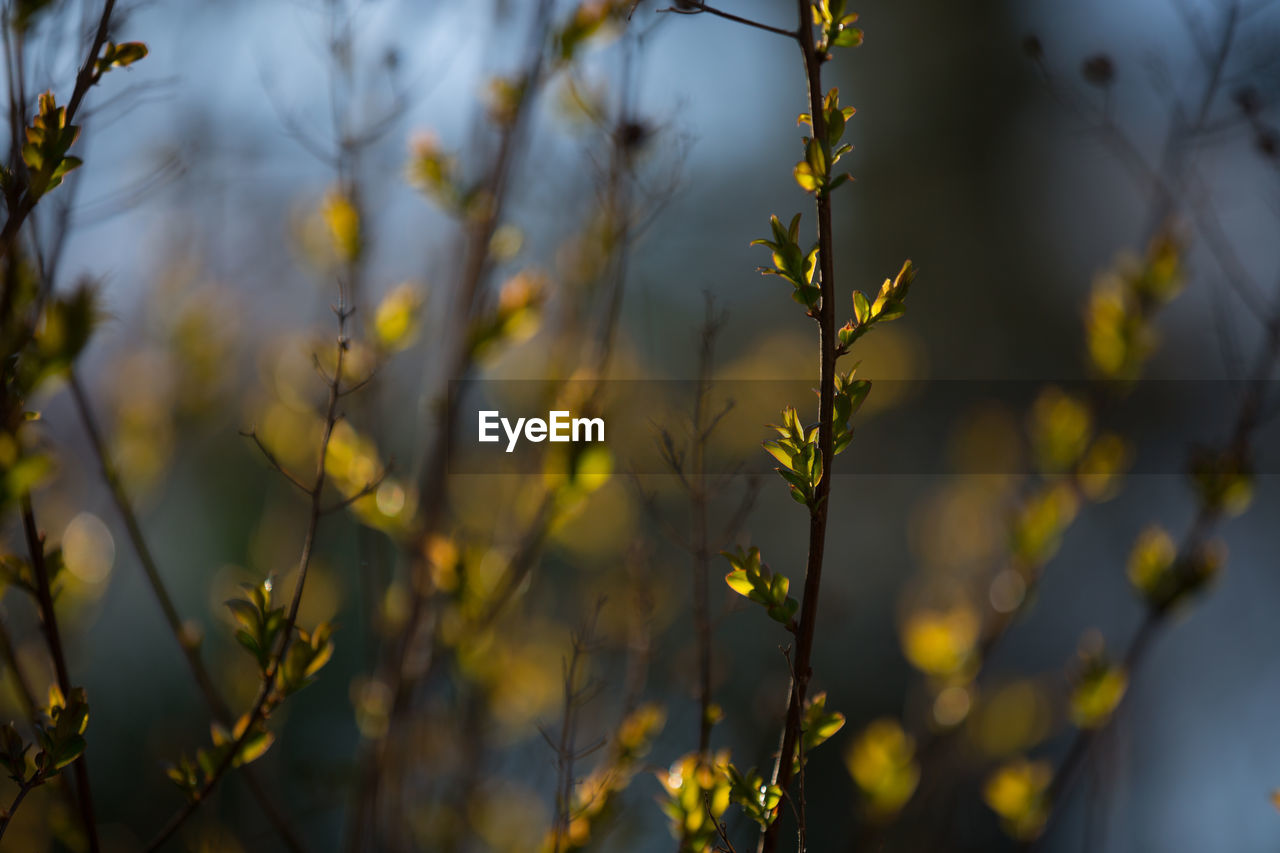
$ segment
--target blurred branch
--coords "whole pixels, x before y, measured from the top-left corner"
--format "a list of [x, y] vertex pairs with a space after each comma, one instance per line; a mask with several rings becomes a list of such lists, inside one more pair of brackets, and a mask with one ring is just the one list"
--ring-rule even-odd
[[[1266, 325], [1273, 311], [1237, 257], [1210, 204], [1184, 198], [1190, 177], [1194, 176], [1194, 163], [1186, 160], [1181, 152], [1207, 130], [1236, 32], [1235, 5], [1230, 6], [1219, 43], [1212, 48], [1207, 78], [1189, 120], [1178, 107], [1163, 141], [1159, 166], [1151, 165], [1107, 111], [1100, 114], [1098, 130], [1112, 150], [1140, 184], [1147, 184], [1155, 190], [1147, 216], [1148, 233], [1162, 227], [1174, 210], [1182, 204], [1189, 206], [1208, 249], [1224, 272], [1224, 278], [1252, 315]], [[973, 677], [976, 682], [986, 674], [986, 663], [1003, 641], [1009, 629], [1034, 601], [1045, 571], [1043, 565], [1026, 580], [1026, 588], [1019, 605], [1011, 611], [998, 613], [986, 620], [975, 653], [979, 668]], [[929, 783], [938, 773], [961, 731], [960, 727], [919, 733], [916, 758], [921, 768], [921, 778]], [[1044, 63], [1037, 41], [1030, 55], [1056, 101], [1082, 116], [1090, 111], [1059, 88]], [[881, 835], [921, 803], [927, 788], [919, 786], [892, 821], [881, 827], [876, 835]], [[1083, 497], [1078, 478], [1073, 477], [1067, 482], [1077, 499]], [[1143, 311], [1149, 320], [1155, 306], [1147, 306]]]
[[[1225, 450], [1237, 459], [1248, 458], [1251, 439], [1261, 421], [1266, 394], [1280, 359], [1280, 311], [1268, 319], [1266, 337], [1259, 350], [1254, 375], [1234, 420]], [[1048, 822], [1061, 811], [1057, 807], [1065, 797], [1095, 744], [1110, 724], [1109, 720], [1098, 728], [1078, 729], [1064, 757], [1057, 767], [1046, 791], [1046, 797], [1051, 807]], [[1168, 625], [1172, 608], [1149, 608], [1123, 657], [1123, 670], [1132, 682], [1158, 633]], [[1189, 565], [1192, 558], [1206, 547], [1214, 531], [1224, 517], [1223, 508], [1202, 503], [1196, 517], [1178, 548], [1174, 568]], [[1037, 850], [1048, 835], [1049, 822], [1030, 849]]]
[[[21, 514], [23, 531], [30, 558], [40, 616], [50, 654], [53, 661], [57, 682], [64, 696], [72, 696], [72, 687], [54, 606], [49, 569], [45, 561], [44, 540], [37, 527], [30, 493], [24, 492], [21, 498]], [[81, 821], [86, 835], [91, 853], [97, 853], [100, 848], [85, 753], [73, 762], [77, 784], [77, 799]], [[25, 790], [14, 804], [14, 809], [21, 800]]]
[[317, 469], [308, 491], [310, 508], [298, 563], [297, 578], [277, 646], [263, 672], [262, 683], [251, 709], [236, 725], [240, 732], [217, 765], [183, 808], [173, 816], [146, 848], [147, 852], [157, 850], [192, 816], [238, 759], [248, 741], [257, 734], [258, 725], [265, 720], [278, 673], [293, 639], [322, 512], [322, 498], [327, 479], [328, 447], [340, 415], [337, 409], [344, 362], [350, 343], [346, 329], [348, 320], [356, 310], [348, 305], [345, 285], [339, 282], [339, 302], [332, 308], [337, 320], [336, 353], [334, 374], [328, 384], [328, 397], [318, 449]]
[[4, 614], [0, 610], [0, 655], [3, 659], [13, 682], [13, 688], [19, 700], [28, 719], [34, 721], [37, 710], [33, 689], [16, 654], [11, 634]]
[[[1241, 11], [1236, 3], [1227, 4], [1220, 39], [1212, 47], [1205, 45], [1201, 50], [1208, 76], [1203, 90], [1190, 114], [1175, 100], [1170, 127], [1163, 141], [1159, 165], [1150, 164], [1126, 132], [1117, 124], [1109, 107], [1113, 84], [1109, 79], [1098, 83], [1104, 90], [1104, 108], [1092, 111], [1060, 86], [1048, 69], [1038, 48], [1031, 56], [1050, 94], [1063, 106], [1083, 117], [1093, 117], [1098, 123], [1093, 129], [1137, 182], [1150, 187], [1155, 194], [1146, 229], [1148, 235], [1162, 226], [1181, 203], [1186, 202], [1187, 182], [1193, 171], [1184, 158], [1185, 149], [1205, 135], [1218, 132], [1222, 124], [1210, 121], [1212, 109], [1223, 83], [1228, 60], [1238, 32]], [[1257, 284], [1243, 267], [1208, 203], [1190, 204], [1194, 221], [1211, 254], [1225, 274], [1227, 283], [1256, 318], [1265, 318], [1270, 312]], [[1195, 34], [1202, 27], [1188, 19], [1187, 25]], [[1176, 1], [1183, 15], [1190, 14], [1182, 0]]]
[[373, 480], [367, 483], [356, 492], [332, 505], [321, 509], [321, 515], [329, 515], [344, 510], [363, 498], [374, 493], [385, 479], [389, 472], [389, 467]]
[[569, 839], [572, 816], [573, 794], [576, 784], [574, 773], [574, 763], [604, 745], [603, 740], [583, 750], [578, 750], [577, 743], [578, 713], [582, 705], [587, 702], [595, 685], [589, 680], [579, 687], [579, 668], [593, 649], [595, 626], [604, 603], [601, 599], [581, 630], [570, 633], [571, 652], [569, 658], [563, 661], [563, 709], [559, 737], [553, 742], [544, 730], [543, 735], [556, 754], [557, 768], [556, 807], [552, 833], [553, 853], [561, 853]]
[[[270, 466], [286, 480], [305, 494], [311, 494], [312, 487], [303, 483], [301, 479], [284, 467], [257, 434], [255, 429], [250, 429], [239, 433], [244, 437], [250, 438], [264, 457]], [[321, 373], [326, 382], [333, 382], [328, 377]]]
[[[231, 713], [201, 658], [199, 637], [185, 625], [165, 584], [121, 479], [112, 462], [87, 394], [75, 372], [68, 371], [68, 383], [74, 403], [88, 437], [91, 450], [97, 461], [103, 481], [125, 526], [127, 535], [149, 585], [160, 607], [170, 634], [177, 644], [214, 718], [225, 727], [232, 724]], [[292, 831], [279, 808], [271, 799], [252, 768], [245, 767], [244, 776], [252, 794], [285, 846], [295, 853], [301, 853], [305, 849]]]
[[[591, 365], [592, 374], [579, 405], [586, 411], [597, 407], [611, 361], [630, 264], [629, 251], [639, 232], [632, 199], [634, 162], [651, 132], [634, 113], [633, 44], [640, 40], [624, 34], [618, 117], [610, 123], [602, 110], [589, 112], [609, 142], [610, 159], [603, 185], [600, 216], [607, 259], [598, 296], [587, 298], [594, 318], [580, 330], [589, 340], [565, 371], [569, 376], [578, 364]], [[446, 604], [446, 596], [420, 580], [425, 569], [423, 544], [444, 526], [448, 483], [444, 475], [453, 449], [447, 439], [452, 408], [440, 402], [434, 443], [429, 445], [418, 488], [425, 501], [410, 547], [411, 606], [409, 616], [382, 668], [394, 695], [391, 729], [394, 733], [408, 710], [418, 685], [428, 684], [448, 665], [454, 644], [440, 641], [440, 621], [427, 616]], [[522, 519], [512, 552], [475, 618], [467, 620], [467, 632], [484, 632], [494, 625], [515, 597], [524, 590], [562, 507], [560, 488], [553, 485], [534, 497], [530, 516]], [[540, 6], [532, 21], [528, 63], [519, 77], [522, 91], [514, 117], [507, 117], [501, 125], [496, 159], [481, 182], [502, 207], [506, 200], [508, 172], [514, 170], [530, 108], [548, 72], [543, 66], [552, 8]], [[499, 212], [487, 205], [480, 220], [466, 226], [463, 271], [456, 296], [458, 327], [474, 324], [485, 309], [484, 287], [494, 262], [489, 247]], [[371, 745], [361, 764], [361, 804], [352, 828], [352, 847], [363, 841], [365, 823], [378, 812], [377, 800], [387, 745], [395, 741], [392, 734]], [[474, 356], [464, 338], [444, 342], [447, 380], [459, 379], [474, 369]], [[576, 342], [575, 327], [564, 338]], [[554, 379], [553, 388], [568, 384]]]

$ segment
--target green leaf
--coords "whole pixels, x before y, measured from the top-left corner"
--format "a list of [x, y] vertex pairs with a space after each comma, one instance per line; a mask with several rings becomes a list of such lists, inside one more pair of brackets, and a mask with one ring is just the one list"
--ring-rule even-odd
[[334, 650], [334, 646], [331, 642], [325, 644], [312, 655], [303, 673], [304, 678], [310, 678], [326, 665], [332, 657]]
[[81, 735], [75, 735], [64, 740], [59, 741], [52, 754], [52, 769], [56, 772], [66, 767], [82, 755], [87, 744]]
[[806, 155], [805, 159], [816, 176], [825, 177], [827, 172], [828, 161], [826, 152], [823, 143], [815, 138], [811, 138], [806, 145]]
[[256, 639], [246, 631], [242, 629], [236, 632], [235, 637], [237, 641], [253, 655], [260, 665], [265, 666], [265, 657], [264, 652]]
[[141, 42], [128, 42], [115, 46], [111, 54], [111, 64], [117, 67], [125, 67], [146, 57], [149, 51], [146, 45]]
[[252, 735], [246, 739], [232, 765], [238, 767], [252, 762], [264, 755], [274, 742], [274, 735], [270, 732], [265, 730]]
[[867, 323], [871, 316], [871, 307], [865, 295], [860, 291], [854, 291], [853, 298], [855, 318], [859, 325], [863, 325]]
[[[83, 165], [82, 159], [74, 156], [68, 156], [63, 158], [53, 172], [51, 181], [60, 181], [63, 176], [77, 168]], [[50, 186], [57, 185], [51, 182]]]
[[736, 569], [725, 575], [725, 580], [727, 584], [732, 590], [745, 597], [750, 595], [754, 587], [744, 571]]
[[788, 598], [783, 603], [776, 605], [770, 607], [768, 612], [770, 617], [781, 624], [786, 625], [790, 623], [798, 609], [799, 603], [796, 599]]
[[814, 192], [819, 188], [820, 184], [819, 176], [815, 173], [810, 163], [801, 160], [794, 168], [793, 173], [796, 182], [801, 188], [807, 192]]
[[778, 461], [786, 466], [791, 467], [791, 453], [778, 442], [773, 440], [763, 442], [764, 448]]
[[242, 599], [230, 599], [224, 603], [231, 611], [234, 618], [247, 629], [254, 631], [258, 630], [261, 624], [260, 611], [251, 603]]
[[842, 27], [831, 42], [834, 47], [855, 47], [861, 45], [863, 41], [864, 35], [862, 30], [850, 27]]

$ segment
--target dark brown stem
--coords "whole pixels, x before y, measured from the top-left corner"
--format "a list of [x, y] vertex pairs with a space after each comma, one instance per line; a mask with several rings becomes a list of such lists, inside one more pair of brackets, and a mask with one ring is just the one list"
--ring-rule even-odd
[[[37, 601], [48, 647], [54, 664], [56, 678], [63, 695], [69, 697], [72, 690], [65, 654], [56, 617], [48, 568], [44, 558], [44, 541], [38, 530], [30, 494], [24, 494], [21, 499], [21, 511], [24, 534], [29, 552], [36, 589]], [[73, 763], [77, 786], [77, 799], [81, 820], [88, 838], [91, 853], [97, 853], [100, 846], [98, 837], [87, 768], [86, 756], [83, 754]]]
[[11, 822], [13, 816], [29, 792], [42, 783], [43, 779], [40, 771], [36, 771], [31, 778], [22, 782], [17, 793], [7, 809], [0, 816], [0, 840], [2, 840], [7, 829]]
[[[816, 315], [820, 330], [819, 443], [822, 471], [810, 510], [809, 540], [803, 596], [797, 626], [793, 677], [791, 681], [787, 714], [772, 781], [783, 790], [785, 799], [792, 779], [797, 744], [801, 734], [803, 707], [811, 675], [811, 663], [822, 574], [833, 465], [833, 411], [836, 363], [833, 240], [830, 196], [820, 189], [816, 199], [818, 225], [821, 302]], [[798, 38], [804, 58], [814, 139], [825, 140], [827, 136], [820, 68], [825, 58], [816, 49], [809, 0], [797, 0], [799, 17]], [[762, 836], [759, 847], [760, 853], [771, 853], [776, 850], [781, 821], [776, 809], [774, 819]]]

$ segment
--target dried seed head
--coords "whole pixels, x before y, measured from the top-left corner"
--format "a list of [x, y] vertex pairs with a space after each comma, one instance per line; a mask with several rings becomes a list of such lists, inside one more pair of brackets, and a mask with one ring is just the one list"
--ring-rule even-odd
[[1098, 54], [1085, 60], [1082, 66], [1082, 75], [1087, 82], [1092, 85], [1105, 88], [1113, 83], [1115, 76], [1115, 68], [1114, 63], [1110, 57], [1104, 54]]

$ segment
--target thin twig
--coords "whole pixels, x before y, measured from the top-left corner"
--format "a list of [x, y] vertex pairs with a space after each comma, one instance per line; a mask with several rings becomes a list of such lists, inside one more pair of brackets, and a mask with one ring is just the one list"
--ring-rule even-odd
[[[311, 488], [285, 467], [258, 436], [255, 429], [241, 430], [240, 435], [253, 441], [268, 463], [274, 469], [290, 483], [306, 494], [310, 494]], [[326, 384], [333, 381], [326, 377]]]
[[698, 751], [700, 760], [706, 760], [710, 749], [710, 736], [714, 722], [712, 681], [713, 657], [709, 583], [711, 551], [709, 540], [708, 506], [709, 502], [706, 463], [707, 444], [720, 416], [713, 417], [709, 424], [706, 411], [710, 393], [710, 382], [713, 368], [715, 339], [723, 323], [723, 315], [716, 315], [713, 298], [708, 294], [706, 298], [705, 317], [700, 336], [697, 385], [695, 391], [691, 455], [693, 487], [690, 491], [690, 539], [692, 543], [693, 610], [698, 660], [698, 700], [699, 704]]
[[[681, 5], [658, 10], [656, 11], [684, 15], [695, 15], [705, 13], [753, 28], [779, 35], [792, 39], [798, 39], [803, 38], [798, 30], [787, 30], [723, 11], [696, 0], [681, 0]], [[806, 25], [802, 21], [801, 28]]]
[[571, 652], [569, 658], [563, 662], [563, 700], [564, 704], [559, 737], [554, 743], [544, 731], [544, 736], [555, 752], [557, 763], [556, 814], [552, 833], [554, 853], [560, 853], [569, 837], [572, 814], [573, 791], [575, 787], [574, 768], [575, 761], [604, 745], [604, 740], [588, 750], [580, 752], [576, 745], [578, 712], [587, 700], [583, 697], [592, 686], [590, 682], [579, 688], [578, 668], [592, 649], [595, 626], [604, 603], [603, 599], [598, 602], [582, 630], [571, 634]]
[[703, 797], [703, 803], [706, 811], [707, 819], [713, 824], [722, 843], [725, 845], [723, 849], [724, 853], [737, 853], [736, 848], [734, 847], [727, 834], [727, 828], [714, 814], [711, 805], [709, 793], [704, 792]]
[[332, 514], [347, 508], [363, 498], [377, 491], [389, 472], [389, 468], [378, 475], [374, 480], [369, 482], [356, 492], [332, 505], [320, 510], [322, 516]]

